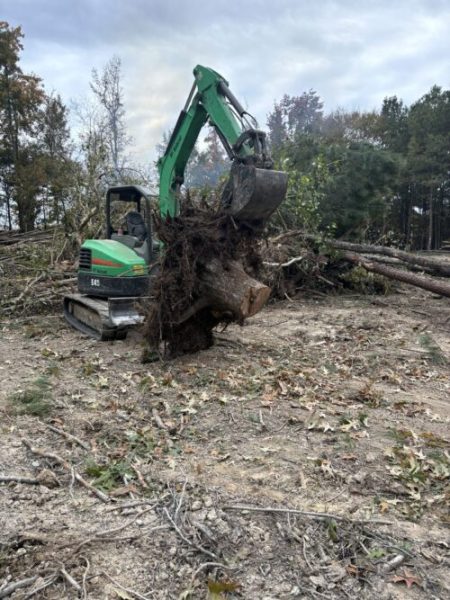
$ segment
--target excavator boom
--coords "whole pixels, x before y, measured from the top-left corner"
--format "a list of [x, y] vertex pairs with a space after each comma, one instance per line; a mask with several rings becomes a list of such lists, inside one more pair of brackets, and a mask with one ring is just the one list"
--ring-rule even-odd
[[184, 107], [180, 114], [164, 154], [158, 163], [160, 178], [160, 210], [162, 215], [176, 216], [179, 210], [178, 202], [180, 187], [184, 181], [185, 168], [203, 126], [208, 121], [215, 128], [231, 161], [230, 177], [224, 191], [222, 202], [223, 208], [238, 219], [253, 223], [263, 223], [285, 198], [287, 184], [287, 178], [285, 173], [273, 170], [273, 163], [267, 146], [265, 133], [252, 126], [256, 122], [233, 95], [226, 80], [212, 69], [198, 65], [194, 69], [195, 81]]

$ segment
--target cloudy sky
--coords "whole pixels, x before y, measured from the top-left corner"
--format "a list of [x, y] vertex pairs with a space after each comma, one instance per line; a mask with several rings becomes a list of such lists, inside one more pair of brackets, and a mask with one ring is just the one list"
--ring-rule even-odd
[[395, 94], [409, 103], [420, 97], [435, 83], [448, 88], [450, 84], [450, 0], [50, 0], [0, 0], [0, 19], [14, 26], [21, 25], [25, 36], [21, 67], [42, 77], [48, 92], [56, 90], [66, 102], [85, 97], [89, 92], [89, 81], [92, 68], [100, 69], [115, 54], [122, 59], [122, 79], [129, 132], [134, 138], [133, 150], [140, 161], [150, 160], [163, 132], [173, 126], [193, 81], [192, 69], [198, 63], [214, 68], [228, 80], [235, 95], [264, 124], [274, 102], [284, 94], [296, 95], [314, 88], [325, 101], [325, 108], [367, 109], [378, 108], [384, 96]]

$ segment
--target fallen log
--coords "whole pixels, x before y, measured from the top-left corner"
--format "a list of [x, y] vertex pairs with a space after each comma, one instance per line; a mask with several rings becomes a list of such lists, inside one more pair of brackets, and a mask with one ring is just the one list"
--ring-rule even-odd
[[415, 274], [388, 266], [374, 261], [370, 261], [358, 254], [346, 251], [342, 253], [342, 258], [354, 264], [362, 266], [366, 271], [377, 273], [386, 277], [412, 285], [442, 296], [450, 297], [450, 284], [444, 281], [431, 278]]
[[359, 244], [338, 240], [330, 240], [328, 239], [324, 241], [334, 248], [362, 254], [367, 253], [367, 254], [382, 255], [394, 258], [415, 266], [419, 265], [434, 274], [442, 276], [450, 277], [450, 263], [437, 261], [435, 258], [430, 258], [390, 247], [380, 246], [365, 244]]
[[0, 231], [0, 245], [10, 246], [8, 245], [23, 243], [37, 243], [46, 242], [52, 239], [56, 232], [60, 230], [62, 231], [61, 228], [55, 227], [44, 229], [38, 229], [27, 232], [9, 231]]

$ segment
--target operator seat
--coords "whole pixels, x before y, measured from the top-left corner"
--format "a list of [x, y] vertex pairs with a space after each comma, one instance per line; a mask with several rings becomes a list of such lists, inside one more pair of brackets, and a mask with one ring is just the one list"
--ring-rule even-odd
[[148, 236], [147, 228], [145, 224], [144, 220], [142, 216], [139, 212], [134, 211], [130, 211], [126, 216], [128, 235], [136, 237], [140, 243], [144, 242]]
[[148, 263], [150, 262], [151, 258], [159, 252], [159, 244], [157, 241], [150, 238], [151, 246], [149, 246], [149, 236], [147, 228], [142, 216], [139, 212], [131, 211], [126, 216], [127, 234], [123, 235], [115, 233], [112, 234], [111, 239], [122, 243], [132, 249], [139, 256], [143, 258]]

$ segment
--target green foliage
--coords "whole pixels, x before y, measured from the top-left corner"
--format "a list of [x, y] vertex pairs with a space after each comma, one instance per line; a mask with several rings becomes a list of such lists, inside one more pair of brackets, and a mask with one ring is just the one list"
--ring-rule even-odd
[[340, 279], [346, 283], [351, 288], [365, 294], [380, 294], [384, 295], [389, 294], [392, 290], [392, 284], [390, 280], [378, 274], [366, 271], [363, 267], [358, 265], [354, 267], [349, 271], [341, 274]]
[[10, 397], [10, 402], [17, 414], [24, 414], [41, 417], [47, 416], [51, 411], [53, 406], [52, 402], [51, 384], [46, 376], [40, 376], [25, 389], [17, 392]]
[[124, 484], [124, 477], [134, 477], [134, 474], [128, 462], [124, 461], [112, 461], [106, 464], [100, 464], [93, 461], [88, 461], [86, 465], [86, 474], [94, 478], [94, 485], [99, 488], [107, 492], [111, 491], [114, 488]]
[[[315, 92], [306, 92], [300, 96], [284, 96], [268, 116], [269, 135], [278, 165], [289, 172], [289, 195], [280, 213], [278, 225], [300, 227], [327, 228], [337, 236], [428, 249], [439, 247], [443, 240], [450, 240], [450, 181], [448, 177], [448, 148], [450, 144], [450, 91], [435, 86], [409, 108], [395, 96], [384, 99], [380, 111], [367, 112], [338, 110], [329, 114], [323, 114], [323, 105]], [[325, 168], [319, 174], [317, 165]]]
[[295, 164], [287, 157], [283, 162], [283, 168], [288, 174], [288, 188], [286, 200], [284, 201], [279, 210], [279, 219], [284, 226], [295, 228], [300, 228], [306, 231], [316, 232], [321, 222], [320, 206], [325, 197], [324, 190], [328, 182], [329, 175], [326, 163], [323, 156], [319, 155], [312, 164], [309, 173], [303, 173], [295, 167]]
[[47, 96], [44, 91], [42, 81], [38, 76], [24, 73], [20, 66], [20, 53], [23, 48], [22, 42], [23, 34], [20, 27], [14, 28], [5, 22], [0, 22], [0, 189], [6, 205], [7, 225], [11, 228], [16, 218], [21, 231], [33, 230], [38, 219], [46, 223], [60, 217], [64, 209], [64, 202], [67, 191], [70, 162], [68, 158], [68, 146], [69, 136], [66, 111], [60, 97]]
[[147, 458], [152, 455], [154, 450], [157, 445], [157, 440], [155, 440], [152, 434], [151, 430], [143, 430], [138, 432], [130, 432], [127, 437], [128, 437], [129, 446], [130, 450], [135, 456]]

